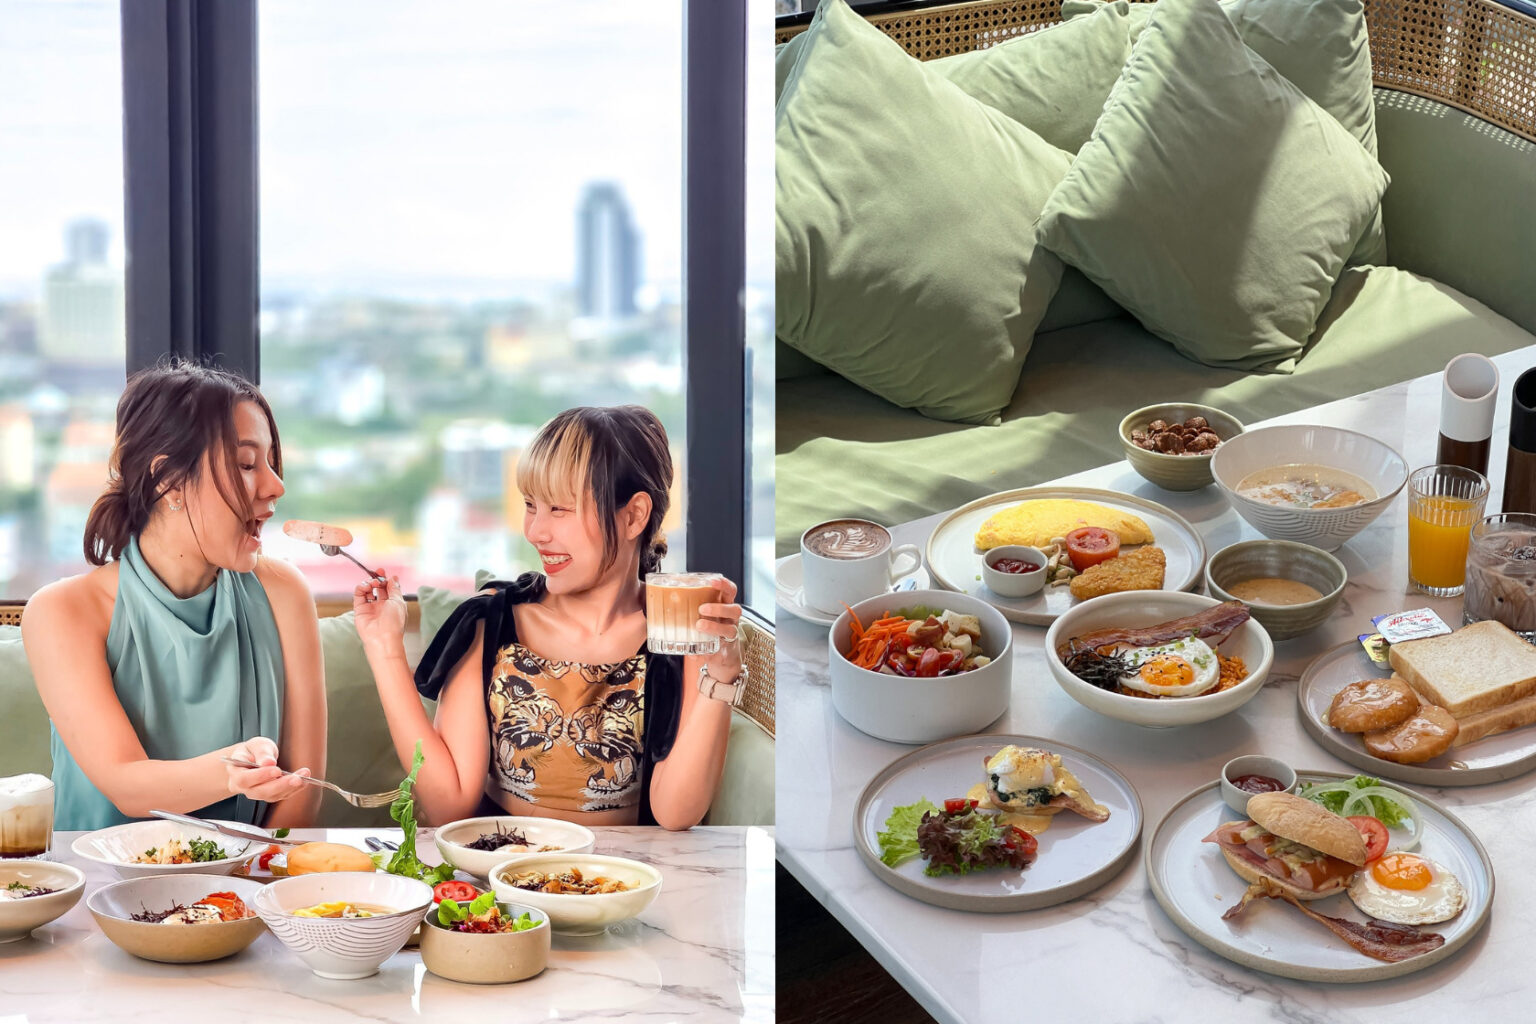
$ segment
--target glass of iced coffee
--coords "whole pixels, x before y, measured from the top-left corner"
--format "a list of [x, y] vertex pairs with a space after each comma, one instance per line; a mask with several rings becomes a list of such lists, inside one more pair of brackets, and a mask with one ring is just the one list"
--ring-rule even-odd
[[723, 591], [724, 577], [713, 573], [651, 573], [646, 576], [647, 645], [650, 652], [666, 654], [712, 654], [719, 650], [720, 637], [701, 631], [696, 628], [702, 605], [719, 602]]
[[50, 848], [53, 828], [54, 786], [50, 779], [38, 774], [24, 774], [0, 779], [0, 858], [33, 858], [46, 856]]

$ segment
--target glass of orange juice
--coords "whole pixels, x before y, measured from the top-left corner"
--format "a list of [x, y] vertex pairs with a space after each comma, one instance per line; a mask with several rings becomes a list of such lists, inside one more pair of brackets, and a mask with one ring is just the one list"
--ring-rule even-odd
[[1437, 597], [1459, 596], [1463, 593], [1471, 528], [1482, 518], [1489, 489], [1488, 480], [1480, 473], [1464, 467], [1451, 465], [1432, 465], [1415, 471], [1409, 478], [1409, 581], [1411, 589]]

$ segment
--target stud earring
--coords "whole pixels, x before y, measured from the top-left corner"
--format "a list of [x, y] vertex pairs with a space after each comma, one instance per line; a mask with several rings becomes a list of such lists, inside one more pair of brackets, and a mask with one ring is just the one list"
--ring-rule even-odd
[[178, 503], [174, 502], [169, 502], [168, 506], [171, 511], [179, 511], [182, 509], [182, 505]]

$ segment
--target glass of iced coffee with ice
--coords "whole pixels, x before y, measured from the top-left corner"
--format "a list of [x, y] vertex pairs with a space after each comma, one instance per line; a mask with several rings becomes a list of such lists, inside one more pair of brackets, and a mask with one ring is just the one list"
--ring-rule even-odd
[[33, 858], [46, 856], [50, 848], [53, 828], [54, 787], [50, 778], [37, 774], [24, 774], [0, 779], [0, 858]]
[[719, 650], [720, 637], [696, 629], [696, 623], [701, 618], [699, 610], [702, 605], [720, 602], [725, 578], [715, 573], [657, 573], [646, 575], [647, 646], [651, 652], [665, 654], [712, 654]]

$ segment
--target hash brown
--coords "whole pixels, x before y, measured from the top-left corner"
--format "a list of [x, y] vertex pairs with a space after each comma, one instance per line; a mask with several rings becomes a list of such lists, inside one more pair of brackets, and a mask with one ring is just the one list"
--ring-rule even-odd
[[1137, 590], [1160, 590], [1164, 586], [1166, 559], [1164, 551], [1157, 546], [1145, 546], [1090, 567], [1070, 581], [1070, 590], [1075, 599], [1082, 600], [1119, 592]]

